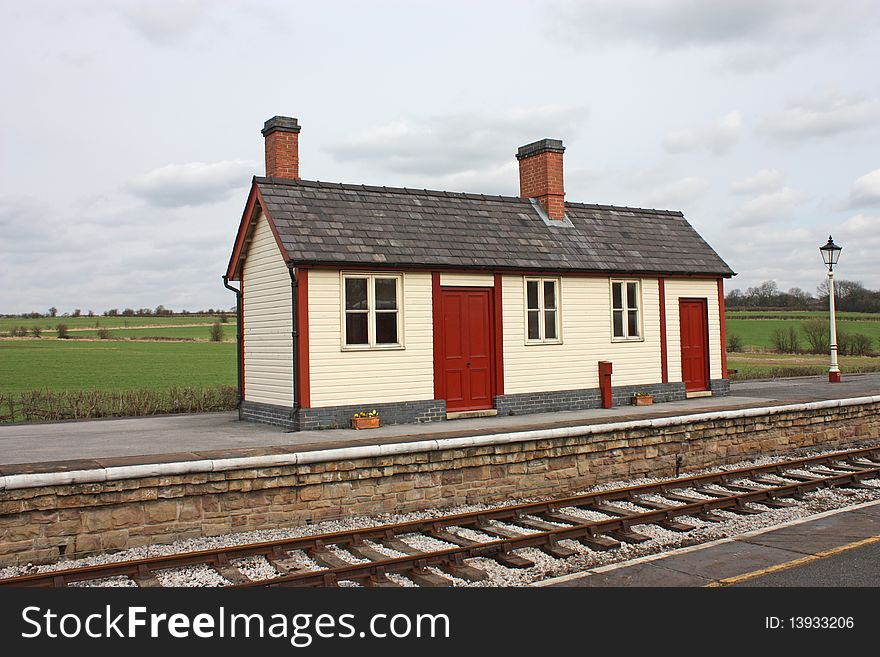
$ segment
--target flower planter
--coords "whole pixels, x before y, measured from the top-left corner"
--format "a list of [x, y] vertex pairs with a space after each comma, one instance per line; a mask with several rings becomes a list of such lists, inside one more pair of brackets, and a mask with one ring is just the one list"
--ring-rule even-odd
[[653, 405], [653, 395], [638, 395], [632, 397], [632, 404], [638, 406]]
[[356, 417], [352, 418], [352, 428], [359, 430], [362, 429], [371, 429], [380, 427], [380, 418], [376, 416], [370, 417]]

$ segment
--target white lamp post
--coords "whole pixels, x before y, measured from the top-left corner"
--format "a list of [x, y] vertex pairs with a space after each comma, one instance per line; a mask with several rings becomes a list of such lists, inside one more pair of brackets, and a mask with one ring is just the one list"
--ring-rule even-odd
[[837, 264], [842, 248], [834, 243], [832, 237], [829, 236], [828, 242], [819, 248], [825, 264], [828, 268], [828, 280], [830, 319], [830, 357], [829, 382], [833, 383], [840, 382], [841, 378], [841, 374], [838, 367], [837, 352], [837, 344], [835, 310], [835, 297], [834, 288], [833, 267]]

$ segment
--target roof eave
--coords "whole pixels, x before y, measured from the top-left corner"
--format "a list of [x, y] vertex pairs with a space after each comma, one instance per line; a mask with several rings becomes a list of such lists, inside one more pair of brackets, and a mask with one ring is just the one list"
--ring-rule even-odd
[[274, 221], [262, 196], [256, 177], [253, 177], [251, 187], [236, 237], [228, 265], [226, 275], [229, 280], [240, 280], [240, 265], [245, 252], [248, 236], [252, 228], [252, 221], [258, 207], [266, 218], [284, 260], [289, 262], [289, 256], [282, 242]]

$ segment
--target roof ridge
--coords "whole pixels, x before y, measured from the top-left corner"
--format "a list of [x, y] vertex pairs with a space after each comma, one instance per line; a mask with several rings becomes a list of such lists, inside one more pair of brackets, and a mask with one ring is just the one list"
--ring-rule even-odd
[[510, 196], [426, 189], [359, 184], [300, 179], [294, 180], [290, 179], [263, 177], [254, 176], [254, 181], [258, 183], [278, 184], [282, 185], [295, 186], [313, 187], [382, 193], [387, 193], [437, 196], [455, 198], [465, 198], [474, 200], [497, 201], [512, 201], [528, 203], [528, 199], [514, 196]]
[[[499, 195], [401, 187], [393, 187], [363, 184], [321, 181], [317, 180], [276, 178], [254, 176], [253, 180], [258, 183], [281, 185], [325, 188], [384, 193], [437, 196], [442, 197], [489, 201], [529, 203], [529, 199], [516, 196]], [[602, 204], [596, 204], [566, 201], [564, 205], [576, 208], [614, 210], [633, 211], [663, 215], [684, 216], [681, 211]]]

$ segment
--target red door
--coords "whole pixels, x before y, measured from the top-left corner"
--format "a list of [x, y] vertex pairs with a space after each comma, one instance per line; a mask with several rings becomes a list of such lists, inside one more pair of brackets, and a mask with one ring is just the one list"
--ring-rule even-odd
[[708, 390], [709, 384], [709, 361], [707, 303], [705, 299], [680, 299], [680, 330], [682, 378], [687, 392]]
[[493, 407], [492, 337], [490, 317], [491, 290], [478, 288], [454, 288], [441, 290], [442, 334], [442, 374], [445, 387], [445, 396], [448, 411], [488, 409]]

